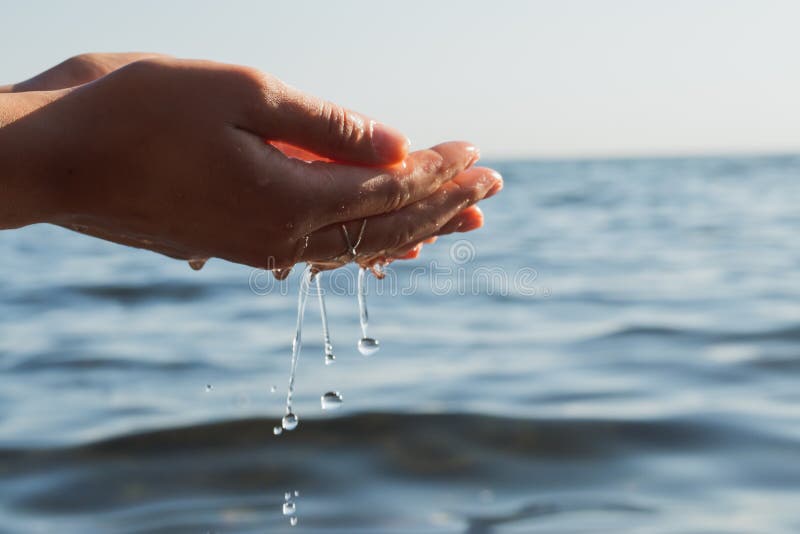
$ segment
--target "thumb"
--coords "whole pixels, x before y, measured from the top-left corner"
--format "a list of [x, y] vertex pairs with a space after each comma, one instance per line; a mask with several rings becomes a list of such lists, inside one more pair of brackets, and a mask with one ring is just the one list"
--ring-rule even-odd
[[282, 141], [335, 161], [368, 165], [389, 165], [403, 160], [408, 152], [409, 140], [397, 130], [353, 111], [304, 93], [273, 78], [268, 81], [265, 96], [266, 101], [256, 108], [260, 110], [248, 117], [246, 129], [270, 141]]

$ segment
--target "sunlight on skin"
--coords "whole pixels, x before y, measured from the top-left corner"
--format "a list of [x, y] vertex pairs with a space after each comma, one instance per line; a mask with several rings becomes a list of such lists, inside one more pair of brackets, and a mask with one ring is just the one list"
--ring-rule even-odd
[[418, 256], [422, 243], [434, 236], [480, 228], [484, 218], [474, 204], [502, 189], [502, 178], [490, 169], [473, 167], [479, 156], [476, 147], [464, 142], [446, 143], [408, 154], [409, 140], [398, 131], [359, 114], [301, 92], [264, 73], [246, 67], [148, 54], [85, 54], [66, 61], [25, 82], [11, 86], [1, 96], [0, 161], [8, 161], [7, 208], [1, 212], [0, 225], [6, 229], [45, 221], [118, 243], [152, 250], [176, 258], [193, 260], [196, 268], [204, 258], [217, 257], [251, 266], [287, 269], [301, 260], [329, 269], [350, 261], [342, 242], [341, 225], [356, 228], [366, 218], [369, 227], [356, 259], [359, 264]]

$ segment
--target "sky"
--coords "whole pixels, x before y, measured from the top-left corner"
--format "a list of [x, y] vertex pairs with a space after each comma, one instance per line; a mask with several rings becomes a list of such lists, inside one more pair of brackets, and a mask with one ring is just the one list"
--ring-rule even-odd
[[489, 157], [564, 157], [787, 152], [800, 152], [800, 2], [793, 0], [718, 0], [386, 1], [139, 1], [135, 2], [2, 0], [0, 84], [19, 81], [80, 52], [143, 50], [250, 65], [275, 74], [295, 86], [364, 113], [403, 130], [417, 149], [450, 139], [472, 140]]

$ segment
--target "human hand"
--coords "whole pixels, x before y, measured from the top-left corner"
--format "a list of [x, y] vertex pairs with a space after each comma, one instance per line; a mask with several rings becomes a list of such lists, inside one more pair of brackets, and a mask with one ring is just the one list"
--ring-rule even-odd
[[[162, 58], [137, 61], [85, 86], [64, 90], [46, 105], [5, 127], [49, 148], [45, 162], [52, 207], [41, 219], [113, 241], [149, 249], [183, 259], [217, 257], [257, 267], [286, 268], [298, 261], [338, 262], [345, 249], [339, 228], [343, 222], [352, 228], [368, 217], [368, 230], [359, 251], [364, 257], [397, 254], [436, 234], [455, 229], [476, 212], [463, 210], [501, 187], [500, 177], [488, 169], [470, 168], [478, 153], [467, 143], [450, 143], [406, 156], [407, 140], [394, 131], [357, 114], [303, 94], [272, 77], [247, 68], [206, 62]], [[330, 160], [352, 162], [370, 167], [323, 161], [307, 162], [287, 155], [263, 141], [284, 142]]]
[[87, 53], [74, 56], [43, 72], [29, 79], [19, 83], [0, 87], [0, 93], [39, 91], [52, 91], [81, 85], [98, 79], [124, 66], [139, 60], [164, 56], [160, 54], [139, 52], [129, 52], [127, 53]]

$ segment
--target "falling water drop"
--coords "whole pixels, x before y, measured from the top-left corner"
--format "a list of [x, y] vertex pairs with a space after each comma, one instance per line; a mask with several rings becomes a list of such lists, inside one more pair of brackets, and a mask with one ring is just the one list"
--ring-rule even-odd
[[270, 393], [275, 393], [277, 390], [277, 386], [275, 385], [271, 385], [270, 388]]
[[321, 396], [321, 406], [323, 410], [327, 410], [336, 409], [340, 407], [343, 401], [341, 394], [338, 392], [330, 391]]
[[299, 419], [294, 413], [288, 412], [282, 419], [282, 428], [289, 431], [293, 430], [297, 427], [299, 423]]
[[361, 354], [365, 356], [370, 356], [376, 353], [380, 349], [379, 341], [372, 338], [365, 337], [360, 339], [358, 343], [358, 349]]
[[192, 258], [187, 261], [189, 265], [193, 270], [198, 271], [202, 269], [208, 260], [208, 258]]
[[357, 289], [361, 332], [362, 336], [358, 343], [358, 349], [361, 354], [365, 356], [369, 356], [376, 353], [379, 349], [379, 341], [375, 339], [368, 337], [367, 333], [368, 323], [368, 313], [366, 305], [366, 268], [360, 267], [358, 272]]
[[286, 409], [286, 414], [282, 420], [282, 427], [286, 430], [290, 431], [296, 428], [298, 424], [298, 418], [292, 411], [292, 400], [297, 366], [298, 360], [302, 345], [302, 327], [306, 303], [310, 285], [314, 272], [312, 265], [307, 265], [302, 274], [299, 288], [296, 330], [292, 345], [292, 352], [290, 374], [287, 392]]
[[[289, 521], [291, 526], [295, 526], [297, 523], [296, 509], [296, 505], [293, 497], [292, 492], [285, 492], [284, 497], [284, 502], [282, 506], [282, 512], [284, 516], [289, 516]], [[299, 491], [293, 491], [294, 497], [299, 497]]]
[[206, 392], [211, 392], [213, 390], [213, 386], [210, 384], [206, 384], [205, 389]]
[[281, 435], [283, 431], [283, 430], [282, 426], [275, 426], [273, 429], [273, 434], [276, 435]]
[[333, 353], [333, 349], [330, 338], [327, 315], [323, 291], [321, 285], [321, 281], [322, 273], [320, 272], [314, 276], [319, 303], [323, 334], [324, 354], [324, 361], [327, 366], [335, 362], [335, 357]]

